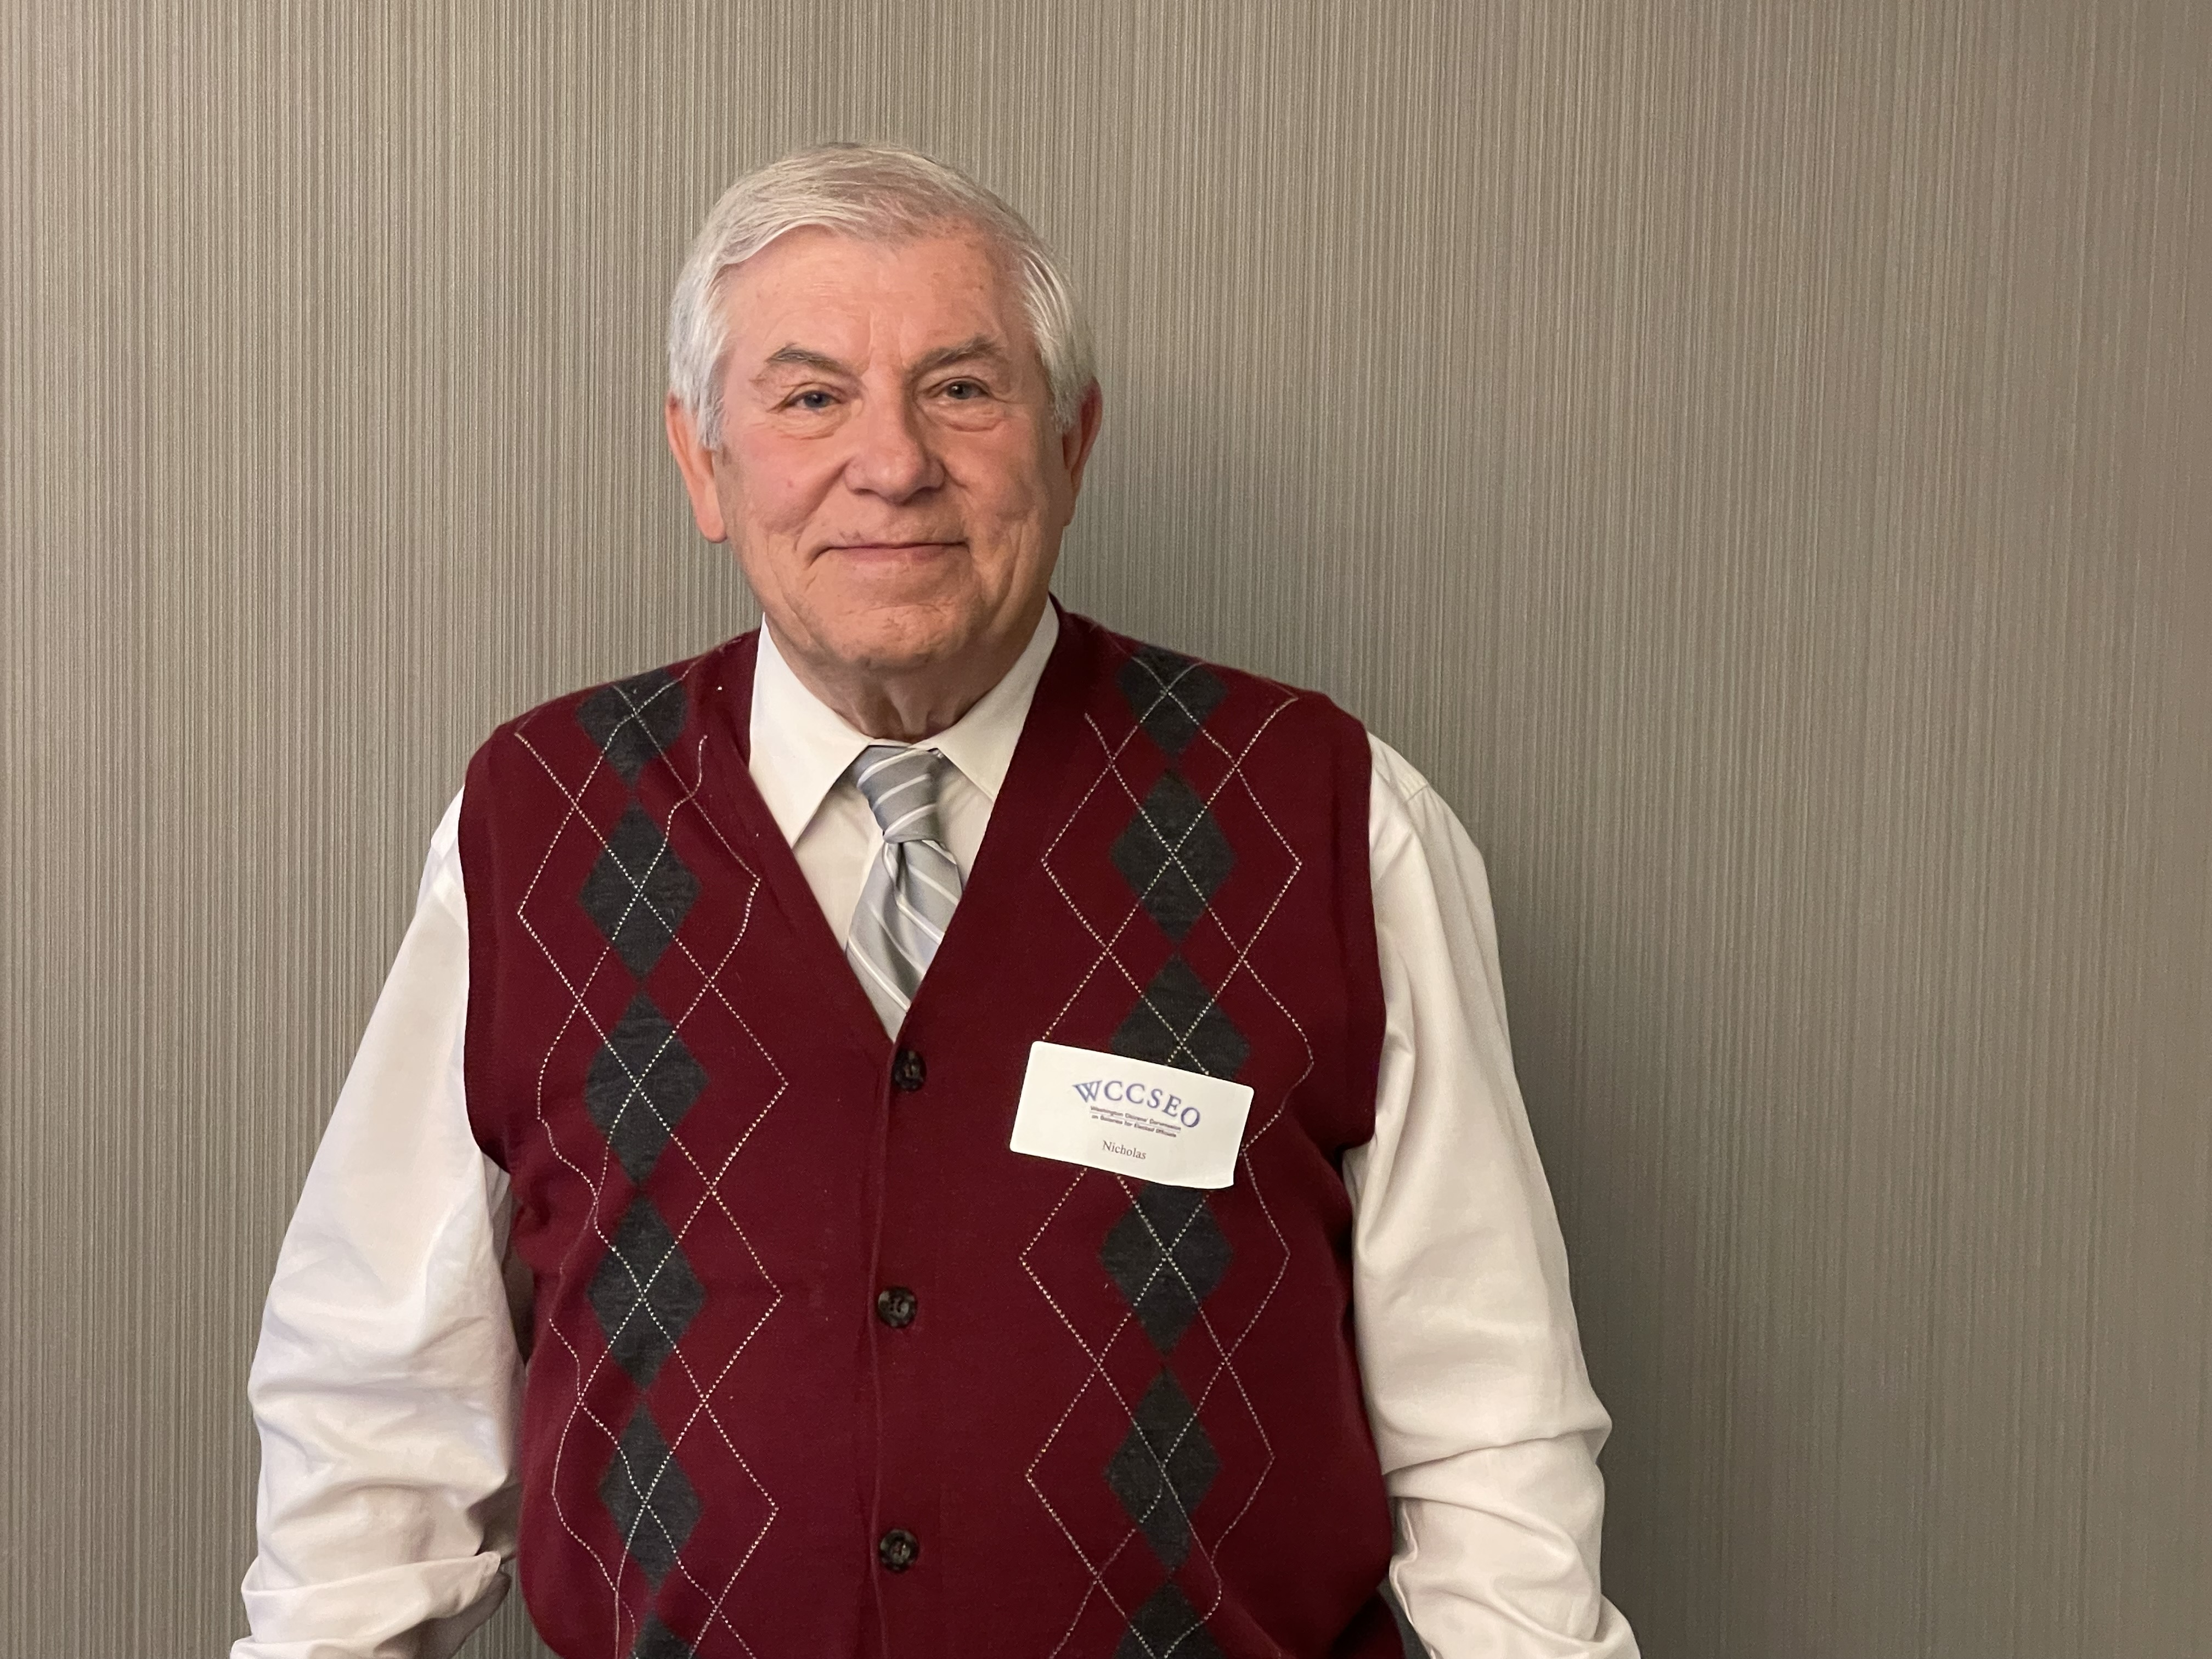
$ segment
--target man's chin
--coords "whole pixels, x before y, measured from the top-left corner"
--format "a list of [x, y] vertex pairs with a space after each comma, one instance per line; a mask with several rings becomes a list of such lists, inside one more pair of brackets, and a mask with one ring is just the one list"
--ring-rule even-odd
[[878, 606], [841, 620], [841, 625], [817, 635], [826, 653], [848, 670], [877, 675], [902, 676], [923, 672], [956, 659], [972, 647], [982, 630], [975, 618], [939, 605], [915, 604]]

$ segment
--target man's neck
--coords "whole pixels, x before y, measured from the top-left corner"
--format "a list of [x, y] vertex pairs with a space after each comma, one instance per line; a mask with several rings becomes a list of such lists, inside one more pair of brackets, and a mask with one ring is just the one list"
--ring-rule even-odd
[[764, 617], [763, 626], [791, 672], [811, 695], [858, 732], [886, 742], [918, 744], [952, 726], [1011, 672], [1036, 632], [1038, 617], [1031, 616], [1018, 630], [908, 672], [886, 672], [813, 659], [794, 649], [790, 641]]

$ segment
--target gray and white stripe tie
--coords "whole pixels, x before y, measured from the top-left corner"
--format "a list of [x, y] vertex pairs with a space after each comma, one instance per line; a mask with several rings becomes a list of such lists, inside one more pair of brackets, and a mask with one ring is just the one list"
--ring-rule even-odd
[[874, 744], [865, 750], [848, 774], [867, 801], [884, 838], [881, 854], [870, 868], [852, 922], [847, 954], [887, 1030], [895, 1034], [951, 920], [961, 892], [962, 877], [945, 839], [939, 812], [939, 787], [951, 765], [935, 752], [893, 744]]

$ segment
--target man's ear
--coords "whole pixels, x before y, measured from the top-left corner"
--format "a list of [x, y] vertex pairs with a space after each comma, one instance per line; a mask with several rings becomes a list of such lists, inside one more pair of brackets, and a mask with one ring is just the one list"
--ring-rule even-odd
[[1072, 496], [1079, 492], [1083, 471], [1103, 422], [1103, 392], [1095, 380], [1085, 391], [1075, 423], [1060, 434], [1063, 459], [1070, 479]]
[[696, 420], [672, 391], [665, 400], [665, 416], [668, 443], [684, 483], [697, 528], [708, 541], [720, 544], [727, 540], [728, 533], [715, 485], [713, 451], [701, 443]]

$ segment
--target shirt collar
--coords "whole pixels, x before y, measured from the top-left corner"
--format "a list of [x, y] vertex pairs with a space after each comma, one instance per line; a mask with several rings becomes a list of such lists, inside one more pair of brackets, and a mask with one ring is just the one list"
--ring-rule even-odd
[[[795, 844], [835, 786], [872, 739], [854, 729], [806, 689], [781, 655], [765, 624], [759, 630], [750, 725], [750, 776], [787, 842]], [[1028, 644], [1008, 672], [954, 725], [919, 744], [939, 752], [994, 803], [1004, 782], [1035, 692], [1058, 635], [1056, 607], [1048, 602]]]

